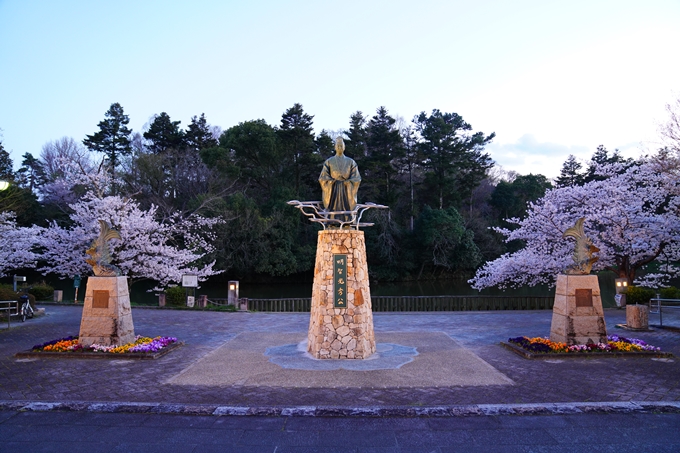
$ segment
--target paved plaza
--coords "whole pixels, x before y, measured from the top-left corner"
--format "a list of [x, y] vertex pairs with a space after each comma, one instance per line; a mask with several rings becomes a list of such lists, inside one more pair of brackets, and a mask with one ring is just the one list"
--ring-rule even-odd
[[[303, 313], [231, 313], [133, 308], [136, 334], [176, 336], [185, 345], [157, 360], [17, 358], [13, 355], [42, 342], [78, 333], [82, 307], [47, 305], [47, 315], [0, 330], [0, 431], [16, 442], [28, 442], [10, 426], [57, 426], [81, 423], [98, 432], [105, 417], [145, 433], [136, 442], [149, 448], [140, 451], [213, 451], [188, 442], [170, 447], [141, 441], [177, 422], [201, 431], [210, 439], [226, 435], [208, 431], [229, 425], [240, 440], [225, 441], [235, 449], [214, 449], [220, 451], [485, 451], [478, 430], [517, 438], [508, 448], [524, 445], [553, 445], [552, 449], [485, 450], [490, 451], [565, 451], [556, 447], [565, 444], [556, 433], [560, 427], [583, 434], [591, 420], [609, 420], [601, 441], [619, 451], [647, 451], [621, 445], [657, 445], [655, 451], [676, 451], [680, 444], [680, 331], [656, 328], [648, 332], [630, 332], [614, 327], [626, 321], [624, 310], [605, 309], [608, 333], [637, 337], [674, 354], [676, 358], [563, 358], [527, 360], [499, 346], [499, 342], [518, 336], [548, 336], [550, 328], [551, 311], [498, 312], [375, 313], [376, 342], [386, 351], [403, 351], [404, 358], [364, 369], [314, 369], [294, 351], [305, 338], [310, 315]], [[321, 443], [334, 437], [323, 431], [345, 432], [363, 419], [370, 441], [351, 440], [332, 449], [313, 449], [311, 439], [297, 441], [292, 426], [309, 425]], [[615, 434], [616, 430], [627, 425], [648, 427], [632, 438]], [[403, 439], [403, 432], [419, 432], [432, 440], [412, 445]], [[86, 451], [124, 451], [120, 438]], [[259, 445], [256, 426], [275, 432]], [[680, 326], [677, 315], [664, 316], [664, 324]], [[443, 431], [460, 450], [446, 449]], [[79, 443], [105, 442], [83, 435]], [[259, 417], [218, 417], [255, 414]], [[277, 434], [286, 440], [273, 441]], [[580, 446], [588, 445], [581, 436]], [[658, 322], [651, 314], [650, 324]]]

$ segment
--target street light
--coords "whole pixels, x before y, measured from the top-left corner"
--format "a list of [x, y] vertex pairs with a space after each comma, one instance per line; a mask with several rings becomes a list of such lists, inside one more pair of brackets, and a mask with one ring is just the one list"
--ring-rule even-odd
[[616, 297], [615, 295], [616, 302], [618, 307], [622, 308], [626, 306], [626, 295], [628, 288], [628, 278], [616, 278], [615, 283]]
[[0, 191], [3, 191], [9, 188], [10, 185], [9, 182], [1, 180], [0, 181]]

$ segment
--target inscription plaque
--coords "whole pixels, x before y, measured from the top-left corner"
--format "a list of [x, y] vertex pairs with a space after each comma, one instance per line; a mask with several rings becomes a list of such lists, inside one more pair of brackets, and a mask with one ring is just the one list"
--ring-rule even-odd
[[592, 289], [575, 289], [575, 307], [593, 307]]
[[92, 308], [102, 308], [107, 309], [109, 305], [109, 291], [105, 290], [93, 290], [93, 299]]
[[347, 308], [347, 255], [343, 254], [333, 254], [334, 268], [334, 308]]

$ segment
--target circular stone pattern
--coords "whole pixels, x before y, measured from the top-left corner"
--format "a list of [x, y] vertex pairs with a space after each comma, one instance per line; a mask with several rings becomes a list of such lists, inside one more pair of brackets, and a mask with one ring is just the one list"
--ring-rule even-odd
[[313, 358], [307, 351], [307, 340], [297, 344], [289, 344], [267, 348], [265, 356], [270, 357], [269, 361], [283, 368], [289, 369], [326, 371], [342, 369], [356, 371], [365, 371], [397, 369], [407, 363], [412, 362], [418, 353], [416, 348], [389, 343], [377, 343], [376, 352], [366, 359], [338, 359], [334, 360]]

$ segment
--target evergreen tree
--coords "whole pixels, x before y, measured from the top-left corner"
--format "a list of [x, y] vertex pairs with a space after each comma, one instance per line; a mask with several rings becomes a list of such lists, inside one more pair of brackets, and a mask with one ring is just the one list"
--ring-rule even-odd
[[0, 181], [10, 182], [14, 181], [13, 162], [8, 152], [4, 148], [1, 140], [0, 143]]
[[226, 130], [220, 138], [220, 148], [204, 154], [204, 159], [208, 165], [220, 168], [228, 174], [239, 178], [246, 189], [251, 189], [257, 200], [262, 201], [270, 198], [276, 187], [281, 185], [282, 177], [290, 177], [282, 173], [282, 158], [275, 129], [262, 119], [243, 122]]
[[367, 141], [366, 120], [360, 110], [350, 116], [350, 127], [345, 133], [347, 137], [346, 144], [345, 154], [352, 158], [361, 166], [364, 158], [367, 154]]
[[500, 181], [496, 186], [491, 195], [490, 203], [498, 212], [499, 218], [522, 218], [526, 215], [529, 202], [535, 201], [542, 197], [548, 189], [552, 188], [550, 181], [543, 175], [530, 175], [518, 175], [512, 182]]
[[[396, 120], [390, 116], [385, 108], [381, 106], [369, 121], [366, 129], [367, 139], [367, 157], [362, 160], [363, 168], [359, 167], [367, 176], [365, 185], [371, 201], [375, 201], [389, 205], [394, 203], [397, 197], [397, 190], [394, 179], [397, 173], [395, 165], [395, 160], [402, 158], [404, 154], [403, 142], [399, 130], [395, 127]], [[365, 195], [363, 199], [369, 199]]]
[[566, 187], [579, 186], [583, 185], [585, 179], [583, 173], [581, 173], [582, 165], [576, 158], [574, 155], [570, 155], [565, 162], [564, 162], [559, 175], [555, 180], [555, 184], [557, 188]]
[[277, 132], [279, 146], [287, 167], [291, 168], [294, 193], [298, 198], [309, 193], [311, 186], [315, 181], [314, 177], [320, 163], [320, 156], [316, 153], [315, 140], [313, 129], [313, 116], [305, 113], [301, 104], [297, 103], [283, 113], [281, 120], [281, 125]]
[[108, 161], [108, 170], [115, 181], [116, 169], [120, 165], [121, 157], [131, 154], [132, 150], [130, 142], [130, 138], [132, 131], [126, 126], [129, 122], [129, 117], [125, 114], [122, 106], [118, 103], [113, 103], [105, 114], [105, 119], [98, 124], [100, 130], [92, 135], [87, 135], [83, 142], [86, 147], [92, 151], [100, 152], [104, 153]]
[[206, 148], [216, 147], [218, 144], [217, 140], [214, 138], [209, 124], [208, 123], [203, 112], [200, 117], [193, 116], [184, 136], [185, 143], [188, 148], [196, 152]]
[[[315, 140], [316, 147], [317, 153], [321, 159], [331, 157], [334, 153], [334, 142], [328, 132], [324, 128], [319, 134]], [[320, 167], [319, 170], [320, 173]]]
[[151, 152], [158, 154], [162, 153], [169, 149], [179, 150], [184, 148], [184, 133], [179, 127], [181, 121], [172, 121], [166, 111], [156, 115], [148, 130], [142, 135], [148, 142], [147, 147]]
[[584, 183], [586, 183], [597, 180], [603, 180], [607, 177], [597, 174], [597, 168], [607, 165], [619, 163], [623, 164], [621, 170], [617, 173], [621, 174], [634, 163], [632, 159], [626, 159], [622, 157], [618, 149], [615, 149], [610, 157], [608, 150], [603, 145], [599, 145], [591, 158], [583, 178]]
[[436, 108], [429, 117], [424, 111], [413, 120], [421, 138], [420, 147], [426, 172], [425, 184], [427, 189], [437, 197], [436, 202], [440, 210], [444, 208], [445, 204], [459, 206], [463, 200], [467, 200], [469, 196], [486, 175], [487, 170], [493, 166], [493, 162], [489, 155], [482, 152], [484, 148], [495, 136], [495, 132], [485, 137], [482, 132], [470, 133], [473, 128], [456, 113], [442, 113]]
[[26, 153], [21, 157], [23, 158], [22, 165], [17, 172], [17, 175], [21, 186], [27, 188], [33, 193], [38, 190], [45, 183], [46, 177], [44, 168], [41, 162], [30, 153]]

